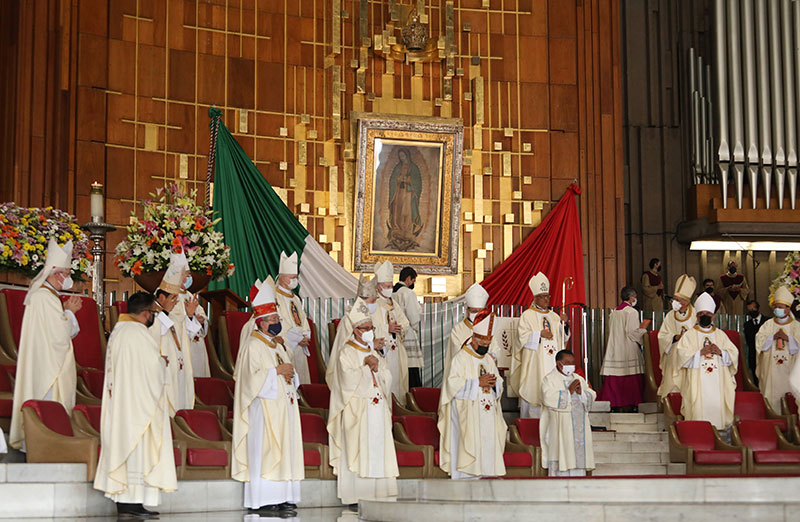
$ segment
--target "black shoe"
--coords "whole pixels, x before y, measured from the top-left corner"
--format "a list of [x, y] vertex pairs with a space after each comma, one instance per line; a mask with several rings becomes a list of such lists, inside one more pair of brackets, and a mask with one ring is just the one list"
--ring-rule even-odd
[[144, 515], [153, 516], [158, 516], [160, 513], [156, 511], [152, 511], [145, 508], [142, 504], [138, 504], [139, 513]]
[[127, 503], [116, 503], [118, 515], [138, 515], [143, 514], [142, 509], [144, 509], [141, 504]]
[[293, 503], [285, 502], [279, 505], [279, 506], [282, 511], [291, 510], [295, 510], [297, 509], [297, 505]]
[[275, 505], [266, 505], [262, 506], [256, 510], [259, 513], [277, 513], [281, 510], [281, 506], [283, 505], [277, 504]]

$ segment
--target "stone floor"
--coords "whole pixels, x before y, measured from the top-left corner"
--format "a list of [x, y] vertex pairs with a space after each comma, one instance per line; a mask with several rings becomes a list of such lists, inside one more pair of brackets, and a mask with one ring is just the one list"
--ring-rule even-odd
[[[299, 508], [296, 517], [283, 519], [275, 517], [263, 517], [235, 511], [176, 514], [164, 514], [159, 516], [158, 520], [166, 522], [186, 522], [191, 521], [206, 522], [244, 522], [253, 521], [276, 522], [280, 521], [297, 522], [358, 522], [358, 514], [343, 508]], [[117, 517], [87, 517], [83, 518], [67, 517], [56, 517], [52, 518], [25, 518], [25, 522], [116, 522]], [[0, 521], [13, 520], [21, 520], [17, 518], [2, 518], [2, 508], [0, 508]]]

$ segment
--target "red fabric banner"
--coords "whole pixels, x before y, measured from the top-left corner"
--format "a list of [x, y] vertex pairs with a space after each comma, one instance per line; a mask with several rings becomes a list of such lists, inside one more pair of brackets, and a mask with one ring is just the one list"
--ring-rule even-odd
[[575, 198], [582, 190], [575, 184], [571, 184], [558, 203], [534, 230], [481, 284], [490, 295], [488, 305], [519, 305], [527, 307], [532, 303], [532, 295], [527, 283], [532, 276], [541, 271], [550, 279], [551, 306], [559, 310], [562, 304], [562, 284], [566, 278], [571, 276], [574, 281], [572, 288], [566, 290], [566, 305], [577, 302], [585, 304], [585, 286], [580, 225]]

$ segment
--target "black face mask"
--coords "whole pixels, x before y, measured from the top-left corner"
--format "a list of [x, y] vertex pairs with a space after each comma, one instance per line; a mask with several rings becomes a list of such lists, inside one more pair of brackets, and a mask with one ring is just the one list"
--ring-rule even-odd
[[729, 273], [733, 275], [736, 274], [737, 270], [737, 268], [735, 267], [730, 267], [729, 269]]
[[413, 283], [407, 287], [412, 290], [415, 288], [415, 284]]
[[662, 269], [663, 268], [659, 265], [657, 268], [657, 272], [660, 272]]
[[710, 326], [712, 322], [713, 317], [711, 316], [703, 315], [698, 318], [698, 322], [700, 326], [705, 328]]
[[757, 318], [759, 315], [759, 311], [757, 310], [748, 310], [748, 315], [753, 318]]
[[488, 352], [489, 348], [489, 346], [478, 346], [476, 349], [476, 353], [479, 355], [483, 356], [484, 355]]
[[713, 287], [709, 287], [704, 290], [707, 294], [712, 295], [714, 291]]
[[146, 327], [150, 328], [154, 323], [155, 319], [155, 314], [152, 314], [149, 319], [145, 322]]
[[279, 335], [282, 329], [282, 327], [281, 323], [273, 323], [268, 325], [268, 331], [271, 335], [275, 336]]

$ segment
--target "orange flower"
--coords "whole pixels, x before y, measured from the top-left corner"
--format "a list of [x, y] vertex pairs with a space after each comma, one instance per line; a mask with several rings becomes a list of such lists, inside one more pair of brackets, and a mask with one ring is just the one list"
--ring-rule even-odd
[[200, 222], [199, 220], [196, 220], [194, 227], [194, 230], [198, 231], [202, 231], [203, 230], [203, 226]]
[[155, 236], [153, 236], [146, 242], [147, 246], [151, 246], [153, 244], [157, 241], [157, 237]]
[[213, 276], [212, 267], [210, 266], [211, 265], [207, 266], [206, 271], [207, 275], [211, 276], [212, 274]]
[[183, 235], [183, 234], [182, 230], [178, 229], [179, 230], [175, 230], [174, 233], [175, 236], [179, 236]]
[[140, 275], [142, 272], [142, 262], [141, 260], [137, 260], [134, 264], [132, 268], [132, 273], [136, 275]]
[[177, 237], [173, 239], [172, 244], [173, 249], [177, 250], [176, 251], [181, 249], [182, 248], [182, 244], [179, 238], [177, 238]]

